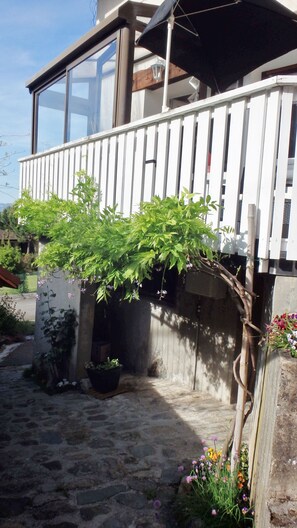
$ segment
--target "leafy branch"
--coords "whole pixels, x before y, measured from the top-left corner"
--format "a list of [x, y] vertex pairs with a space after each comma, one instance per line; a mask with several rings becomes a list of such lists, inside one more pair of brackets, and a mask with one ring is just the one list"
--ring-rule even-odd
[[[72, 194], [73, 200], [63, 200], [54, 195], [46, 202], [33, 200], [27, 192], [17, 203], [17, 213], [29, 230], [40, 236], [45, 236], [50, 240], [38, 258], [39, 264], [44, 270], [52, 272], [58, 269], [66, 271], [70, 276], [98, 284], [97, 301], [108, 300], [112, 291], [121, 289], [123, 299], [130, 300], [139, 298], [139, 289], [143, 280], [150, 279], [156, 266], [162, 266], [164, 270], [176, 267], [179, 273], [202, 269], [224, 281], [227, 285], [239, 312], [243, 326], [248, 338], [253, 370], [255, 367], [255, 360], [253, 350], [253, 332], [259, 330], [252, 324], [251, 307], [254, 296], [252, 292], [247, 291], [238, 279], [221, 263], [217, 250], [219, 237], [228, 233], [228, 229], [217, 231], [211, 224], [211, 214], [219, 207], [209, 196], [205, 199], [184, 191], [180, 197], [174, 196], [165, 198], [153, 197], [151, 202], [145, 202], [140, 205], [139, 211], [126, 218], [114, 208], [110, 207], [100, 211], [98, 190], [92, 178], [81, 171], [77, 176], [79, 180]], [[247, 390], [237, 371], [237, 364], [234, 365], [234, 374], [237, 382]]]

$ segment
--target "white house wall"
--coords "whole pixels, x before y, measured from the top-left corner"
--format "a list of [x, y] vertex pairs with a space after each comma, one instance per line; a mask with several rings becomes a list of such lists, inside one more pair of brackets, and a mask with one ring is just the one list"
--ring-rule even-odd
[[279, 2], [280, 3], [289, 9], [295, 12], [297, 12], [297, 1], [295, 0], [278, 0]]
[[145, 89], [133, 93], [132, 98], [131, 121], [136, 121], [140, 119], [148, 117], [159, 113], [162, 103], [162, 95], [158, 89], [153, 91]]
[[[155, 90], [142, 90], [133, 94], [132, 103], [131, 121], [158, 113], [162, 110], [163, 86]], [[278, 70], [285, 67], [297, 64], [297, 49], [296, 49], [258, 68], [242, 78], [242, 85], [247, 86], [262, 80], [262, 76], [265, 71]], [[188, 97], [194, 94], [194, 90], [189, 83], [190, 77], [182, 81], [176, 81], [168, 86], [168, 99], [170, 107], [174, 108], [174, 101], [182, 97]], [[157, 60], [155, 57], [148, 59], [144, 59], [143, 61], [136, 64], [134, 70], [135, 72], [146, 69]], [[153, 95], [151, 100], [144, 97], [140, 97], [140, 93], [148, 91]], [[207, 89], [207, 96], [211, 96], [210, 89]], [[229, 88], [236, 88], [237, 82]], [[142, 109], [139, 103], [141, 100], [143, 107]], [[136, 104], [136, 108], [132, 107]]]
[[[57, 272], [53, 277], [45, 278], [40, 276], [38, 281], [35, 328], [35, 340], [37, 352], [42, 354], [48, 351], [50, 346], [44, 337], [42, 330], [44, 322], [50, 317], [49, 309], [54, 309], [57, 317], [61, 316], [60, 310], [74, 309], [79, 319], [80, 313], [80, 286], [78, 281], [72, 282], [68, 282], [62, 272]], [[72, 355], [70, 367], [70, 378], [75, 379], [74, 373], [77, 356], [77, 330], [76, 333], [76, 345]]]
[[42, 354], [49, 351], [50, 346], [44, 337], [42, 329], [45, 320], [50, 317], [49, 308], [54, 309], [57, 317], [62, 316], [60, 310], [74, 309], [77, 316], [77, 320], [80, 324], [76, 328], [76, 341], [71, 354], [69, 369], [69, 379], [72, 381], [85, 377], [84, 363], [90, 360], [94, 311], [94, 296], [89, 294], [90, 286], [85, 293], [81, 292], [82, 285], [80, 281], [74, 280], [68, 280], [66, 275], [62, 272], [57, 271], [51, 276], [47, 278], [40, 277], [38, 283], [36, 312], [35, 331], [35, 346], [38, 354]]
[[296, 49], [278, 58], [273, 60], [258, 68], [244, 77], [243, 82], [244, 86], [261, 80], [263, 72], [280, 69], [289, 66], [297, 64], [297, 49]]

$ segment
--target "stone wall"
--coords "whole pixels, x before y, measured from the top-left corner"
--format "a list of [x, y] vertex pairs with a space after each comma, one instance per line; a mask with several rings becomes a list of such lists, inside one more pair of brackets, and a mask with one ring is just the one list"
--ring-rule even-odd
[[287, 352], [275, 351], [268, 351], [266, 361], [260, 410], [257, 428], [253, 470], [252, 493], [255, 503], [255, 523], [258, 528], [281, 527], [292, 527], [297, 525], [297, 429], [296, 425], [297, 393], [296, 383], [297, 375], [297, 359], [291, 358]]

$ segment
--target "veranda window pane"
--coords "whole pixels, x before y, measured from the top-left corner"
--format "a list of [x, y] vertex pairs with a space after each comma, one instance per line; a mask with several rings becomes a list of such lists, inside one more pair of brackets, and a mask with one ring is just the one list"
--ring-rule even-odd
[[63, 143], [64, 141], [65, 106], [66, 94], [66, 76], [65, 76], [41, 92], [38, 96], [37, 104], [38, 108], [37, 148], [37, 152], [43, 151]]
[[115, 67], [116, 63], [116, 40], [109, 44], [70, 70], [69, 75], [68, 112], [67, 141], [78, 139], [107, 129], [112, 128], [114, 101]]

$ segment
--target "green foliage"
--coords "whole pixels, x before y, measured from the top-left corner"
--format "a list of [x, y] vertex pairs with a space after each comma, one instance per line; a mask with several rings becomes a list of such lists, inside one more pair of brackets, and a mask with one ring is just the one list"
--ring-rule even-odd
[[16, 204], [16, 212], [26, 226], [39, 237], [46, 237], [49, 241], [37, 262], [41, 266], [51, 270], [60, 269], [69, 271], [74, 276], [80, 276], [80, 263], [87, 257], [89, 246], [97, 229], [100, 217], [98, 192], [92, 178], [79, 172], [77, 185], [73, 191], [73, 201], [59, 199], [56, 195], [52, 195], [48, 201], [33, 200], [27, 191]]
[[0, 212], [0, 229], [1, 229], [8, 232], [10, 231], [14, 232], [17, 227], [17, 220], [12, 213], [13, 210], [11, 206], [4, 209], [4, 210]]
[[103, 371], [110, 370], [121, 366], [121, 365], [118, 358], [111, 359], [108, 357], [106, 361], [96, 364], [95, 365], [92, 361], [85, 364], [85, 368], [88, 369]]
[[22, 281], [21, 287], [20, 288], [22, 293], [33, 293], [37, 291], [37, 273], [26, 273], [28, 274], [23, 274], [20, 276]]
[[33, 199], [30, 195], [29, 191], [25, 191], [22, 196], [22, 198], [15, 203], [15, 215], [20, 218], [20, 223], [37, 236], [47, 236], [49, 231], [52, 227], [54, 222], [59, 222], [59, 213], [62, 203], [64, 206], [67, 202], [58, 198], [54, 195], [52, 196], [50, 200], [45, 202]]
[[1, 244], [0, 247], [0, 266], [6, 269], [11, 272], [17, 272], [21, 262], [21, 252], [19, 248], [11, 246], [10, 242], [5, 244]]
[[8, 335], [12, 336], [22, 332], [24, 327], [24, 313], [20, 310], [17, 309], [16, 302], [12, 298], [7, 295], [2, 296], [4, 297], [0, 297], [0, 335]]
[[4, 209], [0, 214], [0, 229], [4, 230], [8, 236], [9, 232], [13, 232], [18, 242], [27, 242], [28, 245], [33, 240], [33, 236], [31, 232], [26, 225], [21, 223], [18, 218], [15, 206], [15, 204]]
[[176, 266], [179, 272], [186, 270], [189, 265], [198, 267], [201, 255], [211, 260], [216, 257], [212, 249], [218, 233], [205, 220], [217, 206], [209, 197], [205, 200], [185, 191], [181, 197], [153, 198], [151, 202], [141, 204], [140, 211], [125, 219], [115, 208], [108, 207], [100, 211], [98, 190], [92, 178], [81, 171], [77, 176], [77, 184], [73, 192], [73, 201], [60, 199], [53, 194], [47, 202], [34, 200], [26, 192], [16, 204], [16, 211], [29, 230], [40, 236], [47, 236], [49, 242], [39, 256], [38, 264], [49, 273], [61, 268], [73, 277], [98, 283], [97, 300], [107, 300], [111, 291], [122, 288], [122, 298], [129, 299], [138, 298], [140, 285], [144, 279], [149, 279], [155, 266], [161, 263], [164, 270]]

